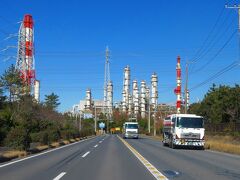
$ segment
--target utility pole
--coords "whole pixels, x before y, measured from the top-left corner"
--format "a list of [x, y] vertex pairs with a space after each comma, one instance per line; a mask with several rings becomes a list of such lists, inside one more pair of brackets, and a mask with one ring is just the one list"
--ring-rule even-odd
[[80, 117], [79, 121], [80, 119], [79, 124], [80, 122], [79, 127], [79, 131], [81, 131], [82, 127], [81, 120], [82, 122], [81, 117], [81, 111], [79, 113]]
[[238, 47], [239, 45], [238, 49], [239, 47], [238, 57], [239, 55], [238, 59], [239, 57], [238, 61], [240, 61], [240, 5], [236, 5], [236, 4], [232, 6], [230, 6], [226, 4], [225, 7], [225, 8], [230, 9], [237, 9], [238, 13], [238, 42], [239, 40], [238, 44], [239, 42]]
[[97, 119], [96, 106], [94, 106], [95, 110], [94, 118], [95, 120], [94, 125], [95, 133], [96, 135], [97, 129]]
[[152, 135], [156, 136], [156, 118], [157, 114], [156, 113], [157, 105], [156, 103], [154, 110], [154, 134]]
[[188, 92], [188, 61], [186, 64], [186, 70], [185, 74], [186, 72], [185, 86], [185, 97], [184, 95], [185, 99], [185, 103], [184, 101], [185, 107], [185, 114], [187, 114], [188, 104], [188, 100], [187, 96]]
[[232, 6], [226, 5], [225, 4], [225, 8], [232, 9], [237, 9], [238, 11], [238, 29], [240, 33], [240, 5], [236, 5], [236, 4]]
[[148, 112], [148, 131], [149, 135], [151, 131], [150, 129], [151, 123], [150, 124], [151, 118], [151, 106], [150, 101], [149, 99]]

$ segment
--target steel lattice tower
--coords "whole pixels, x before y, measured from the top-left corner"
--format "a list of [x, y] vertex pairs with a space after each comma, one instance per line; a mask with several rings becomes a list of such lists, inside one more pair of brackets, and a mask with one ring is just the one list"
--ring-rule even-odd
[[104, 79], [104, 103], [103, 112], [107, 114], [111, 113], [111, 110], [109, 106], [109, 98], [110, 98], [112, 97], [108, 97], [108, 87], [110, 83], [111, 85], [110, 74], [110, 69], [109, 60], [110, 56], [109, 53], [109, 49], [107, 45], [105, 53], [105, 64]]
[[34, 42], [33, 19], [31, 15], [25, 15], [23, 21], [20, 26], [18, 40], [18, 46], [17, 59], [15, 68], [20, 71], [19, 72], [21, 77], [24, 83], [23, 93], [31, 94], [33, 90], [35, 81], [35, 71], [34, 52]]

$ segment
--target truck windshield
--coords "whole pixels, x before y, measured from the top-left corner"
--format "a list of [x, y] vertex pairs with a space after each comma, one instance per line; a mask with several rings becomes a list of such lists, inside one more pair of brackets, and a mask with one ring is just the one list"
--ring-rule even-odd
[[199, 118], [185, 117], [178, 117], [177, 119], [177, 123], [176, 125], [177, 127], [190, 128], [203, 128], [203, 118]]
[[127, 124], [126, 123], [125, 128], [132, 129], [138, 129], [138, 125], [136, 124]]

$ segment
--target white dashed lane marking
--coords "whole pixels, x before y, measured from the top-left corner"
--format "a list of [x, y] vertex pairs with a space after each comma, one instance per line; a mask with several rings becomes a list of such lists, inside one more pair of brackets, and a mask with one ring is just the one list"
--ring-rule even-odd
[[83, 155], [81, 156], [84, 158], [91, 152], [89, 151], [87, 152]]
[[63, 172], [61, 173], [56, 177], [52, 180], [58, 180], [62, 178], [66, 173], [67, 172]]

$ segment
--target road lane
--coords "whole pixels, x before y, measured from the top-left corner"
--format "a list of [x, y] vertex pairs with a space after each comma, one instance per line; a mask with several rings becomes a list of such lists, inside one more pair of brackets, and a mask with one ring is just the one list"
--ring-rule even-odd
[[174, 174], [173, 171], [177, 172], [180, 174], [173, 179], [190, 179], [198, 180], [207, 179], [216, 179], [220, 180], [231, 179], [235, 180], [240, 179], [240, 156], [234, 155], [229, 155], [225, 153], [217, 153], [209, 151], [194, 150], [178, 149], [171, 149], [167, 147], [162, 146], [161, 142], [147, 138], [141, 138], [139, 139], [128, 139], [127, 142], [132, 146], [149, 161], [160, 171], [171, 179]]
[[35, 157], [0, 168], [0, 179], [15, 180], [21, 180], [36, 179], [34, 180], [52, 179], [62, 172], [66, 172], [64, 168], [76, 160], [83, 157], [81, 157], [81, 156], [88, 151], [94, 148], [93, 146], [99, 142], [103, 137], [99, 136], [101, 137], [98, 137], [81, 142], [72, 145], [58, 150], [54, 151]]
[[[105, 180], [123, 180], [127, 179], [138, 180], [151, 180], [155, 179], [153, 176], [132, 152], [124, 144], [116, 135], [106, 135], [105, 136], [101, 136], [48, 153], [0, 168], [0, 179], [15, 180], [25, 180], [32, 179], [37, 180], [54, 179], [54, 178], [63, 180], [80, 179], [86, 180], [90, 179]], [[141, 138], [139, 139], [127, 139], [126, 141], [146, 159], [145, 159], [154, 166], [169, 179], [186, 180], [199, 179], [216, 179], [220, 180], [225, 179], [230, 179], [235, 180], [240, 179], [240, 156], [208, 151], [178, 149], [174, 150], [167, 147], [163, 147], [161, 142], [146, 138]], [[178, 174], [175, 178], [174, 175]]]
[[130, 179], [135, 180], [153, 180], [155, 179], [132, 153], [115, 135], [111, 135], [106, 138], [97, 148], [93, 149], [89, 155], [85, 158], [80, 161], [76, 161], [66, 170], [67, 174], [61, 179], [65, 180], [71, 179], [96, 180], [126, 180]]

